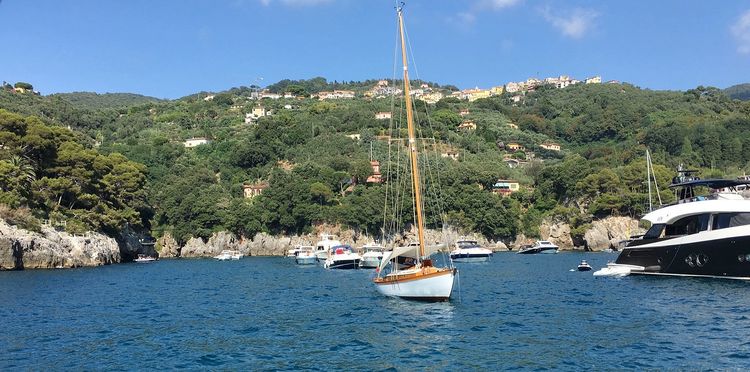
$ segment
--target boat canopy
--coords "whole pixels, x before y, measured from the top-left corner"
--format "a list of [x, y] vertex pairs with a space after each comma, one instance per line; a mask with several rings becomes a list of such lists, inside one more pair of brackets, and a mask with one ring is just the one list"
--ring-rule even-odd
[[[417, 258], [419, 254], [419, 245], [410, 245], [403, 247], [397, 247], [390, 251], [385, 253], [378, 268], [379, 271], [381, 271], [387, 266], [390, 261], [399, 257], [406, 257]], [[445, 247], [445, 244], [437, 244], [433, 245], [425, 246], [425, 256], [428, 257], [433, 254], [439, 251], [440, 249]]]
[[686, 187], [692, 187], [705, 186], [714, 189], [720, 189], [730, 187], [735, 187], [741, 185], [750, 185], [750, 180], [741, 180], [719, 179], [702, 179], [700, 180], [695, 180], [679, 183], [669, 185], [669, 188]]
[[681, 218], [693, 215], [708, 213], [746, 213], [750, 212], [750, 200], [707, 200], [701, 202], [677, 204], [658, 209], [643, 216], [642, 219], [653, 223], [670, 224]]

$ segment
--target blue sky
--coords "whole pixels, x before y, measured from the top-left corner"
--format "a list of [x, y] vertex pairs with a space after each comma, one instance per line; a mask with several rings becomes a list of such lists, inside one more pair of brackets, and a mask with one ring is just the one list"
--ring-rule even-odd
[[[10, 82], [28, 81], [44, 94], [75, 91], [130, 92], [171, 99], [202, 91], [220, 91], [235, 86], [258, 84], [264, 86], [285, 78], [299, 79], [323, 76], [330, 80], [359, 80], [392, 76], [396, 34], [395, 13], [393, 0], [0, 0], [0, 79]], [[700, 85], [725, 87], [750, 81], [750, 1], [635, 0], [621, 1], [439, 0], [409, 0], [404, 11], [416, 65], [411, 76], [464, 88], [477, 86], [486, 88], [512, 81], [566, 74], [579, 79], [597, 74], [605, 80], [623, 80], [644, 88], [685, 90]]]

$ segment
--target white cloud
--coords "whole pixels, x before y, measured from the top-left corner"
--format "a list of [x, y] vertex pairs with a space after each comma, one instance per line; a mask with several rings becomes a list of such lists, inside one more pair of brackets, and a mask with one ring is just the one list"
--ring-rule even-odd
[[473, 24], [476, 20], [478, 12], [479, 13], [486, 10], [492, 10], [499, 11], [520, 4], [523, 0], [476, 0], [467, 11], [457, 13], [455, 17], [451, 17], [448, 19], [450, 22], [465, 26]]
[[500, 9], [508, 8], [520, 3], [523, 0], [483, 0], [475, 5], [475, 8], [489, 8], [497, 10], [502, 10]]
[[736, 22], [731, 28], [732, 33], [736, 39], [738, 44], [737, 51], [742, 54], [750, 54], [750, 9], [743, 14], [739, 18]]
[[577, 8], [570, 11], [562, 12], [553, 10], [549, 7], [544, 7], [540, 11], [545, 20], [553, 26], [561, 31], [564, 36], [570, 37], [575, 39], [579, 39], [583, 37], [594, 27], [594, 23], [599, 13], [593, 10]]

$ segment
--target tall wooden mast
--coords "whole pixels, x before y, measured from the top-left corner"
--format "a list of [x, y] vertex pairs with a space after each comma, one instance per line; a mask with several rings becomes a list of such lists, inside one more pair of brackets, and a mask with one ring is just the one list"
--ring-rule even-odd
[[416, 138], [410, 91], [410, 84], [408, 74], [408, 66], [404, 32], [403, 15], [403, 5], [397, 8], [398, 12], [399, 26], [402, 56], [405, 103], [407, 116], [408, 138], [408, 144], [410, 153], [413, 193], [415, 202], [418, 236], [420, 251], [420, 257], [425, 257], [424, 225], [422, 207], [420, 177], [418, 167], [418, 155], [416, 143]]

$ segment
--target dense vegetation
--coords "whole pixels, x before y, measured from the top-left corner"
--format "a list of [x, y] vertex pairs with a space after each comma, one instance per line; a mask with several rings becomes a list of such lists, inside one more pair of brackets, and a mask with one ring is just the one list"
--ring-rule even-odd
[[[150, 212], [146, 202], [145, 183], [145, 166], [135, 163], [116, 153], [105, 155], [83, 147], [72, 131], [56, 126], [49, 126], [32, 116], [26, 117], [0, 110], [0, 203], [13, 209], [26, 208], [33, 210], [35, 217], [48, 219], [54, 224], [65, 224], [69, 231], [79, 233], [91, 230], [96, 230], [114, 233], [127, 224], [137, 227], [148, 223]], [[32, 228], [39, 223], [27, 218], [26, 224]]]
[[63, 99], [78, 107], [95, 110], [119, 108], [162, 101], [156, 98], [136, 94], [126, 93], [108, 93], [100, 94], [89, 92], [75, 92], [71, 93], [52, 94], [51, 97], [58, 97]]
[[[385, 185], [363, 182], [371, 174], [370, 157], [386, 163], [390, 120], [375, 120], [374, 113], [391, 110], [391, 99], [363, 99], [324, 101], [308, 98], [250, 100], [257, 89], [242, 87], [215, 94], [200, 93], [177, 100], [127, 104], [122, 107], [97, 103], [79, 104], [61, 97], [0, 93], [0, 107], [25, 117], [3, 112], [3, 133], [13, 141], [0, 137], [0, 176], [3, 180], [2, 203], [29, 207], [42, 217], [52, 216], [97, 229], [111, 229], [124, 223], [149, 225], [156, 235], [169, 231], [181, 242], [192, 236], [207, 237], [214, 231], [227, 230], [248, 236], [260, 231], [292, 234], [311, 230], [311, 225], [328, 221], [378, 234], [383, 224], [386, 195]], [[646, 207], [644, 149], [652, 151], [663, 199], [671, 201], [667, 187], [677, 164], [702, 168], [705, 176], [742, 175], [750, 161], [750, 103], [730, 99], [719, 89], [699, 87], [685, 92], [646, 91], [626, 84], [574, 85], [564, 89], [539, 88], [514, 104], [508, 95], [468, 102], [448, 97], [431, 106], [417, 101], [417, 119], [423, 129], [418, 136], [436, 138], [427, 148], [460, 153], [457, 161], [433, 155], [431, 165], [440, 171], [440, 218], [463, 230], [480, 232], [491, 239], [509, 239], [520, 233], [536, 236], [543, 217], [570, 222], [576, 235], [583, 232], [591, 219], [611, 215], [641, 215]], [[269, 88], [306, 94], [322, 90], [356, 88], [361, 92], [377, 82], [329, 83], [320, 78], [307, 81], [282, 81]], [[505, 199], [490, 192], [497, 178], [519, 180], [524, 189]], [[242, 184], [266, 181], [270, 187], [254, 199], [242, 198]], [[53, 132], [41, 151], [26, 133], [40, 130]], [[259, 104], [274, 114], [245, 124], [245, 115]], [[182, 142], [192, 137], [207, 137], [212, 143], [187, 149]], [[506, 165], [504, 156], [525, 161], [533, 152], [536, 158], [513, 170]], [[404, 198], [397, 210], [406, 221], [412, 213], [410, 198]], [[20, 177], [21, 163], [13, 165], [13, 157], [27, 162], [34, 176]], [[550, 140], [562, 144], [562, 152], [541, 149], [539, 145]], [[478, 127], [471, 132], [457, 129], [464, 119], [472, 119]], [[397, 182], [396, 172], [383, 167], [384, 178], [389, 185]], [[525, 146], [526, 151], [510, 151], [504, 146], [513, 141]], [[403, 116], [397, 111], [392, 122], [400, 124]], [[466, 118], [458, 114], [463, 108], [471, 111]], [[69, 179], [77, 185], [57, 185]], [[431, 217], [428, 222], [436, 226], [438, 217]]]

